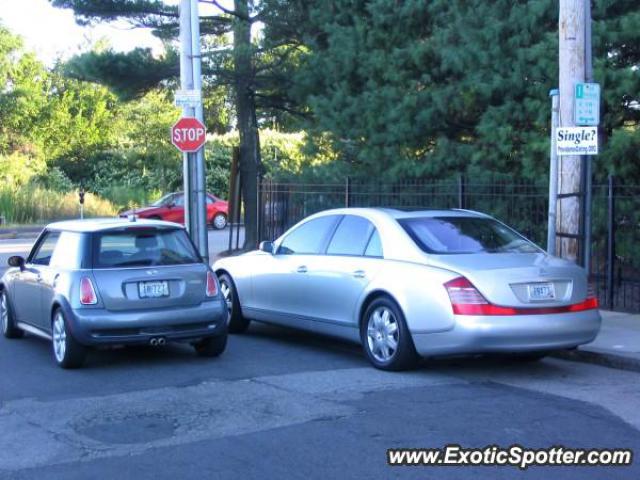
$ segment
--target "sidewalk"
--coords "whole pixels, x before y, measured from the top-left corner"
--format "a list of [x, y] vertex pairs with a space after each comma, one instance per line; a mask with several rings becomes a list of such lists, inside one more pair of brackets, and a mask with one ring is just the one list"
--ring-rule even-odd
[[601, 310], [602, 322], [602, 328], [596, 339], [591, 343], [584, 345], [573, 351], [554, 352], [554, 356], [570, 360], [597, 364], [609, 367], [640, 372], [640, 314], [633, 314]]

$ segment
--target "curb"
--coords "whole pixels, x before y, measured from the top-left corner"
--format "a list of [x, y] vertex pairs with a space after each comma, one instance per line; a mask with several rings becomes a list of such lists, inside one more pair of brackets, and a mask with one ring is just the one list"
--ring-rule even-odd
[[550, 356], [570, 361], [593, 364], [621, 370], [640, 372], [640, 358], [636, 358], [610, 353], [605, 353], [578, 349], [572, 350], [554, 352]]

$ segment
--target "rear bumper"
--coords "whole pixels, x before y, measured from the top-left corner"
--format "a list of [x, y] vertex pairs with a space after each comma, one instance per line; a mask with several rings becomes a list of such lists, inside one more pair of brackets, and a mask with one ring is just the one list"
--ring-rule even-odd
[[226, 333], [227, 308], [224, 300], [205, 301], [199, 305], [191, 307], [183, 307], [140, 312], [135, 311], [113, 312], [103, 309], [84, 308], [80, 309], [69, 309], [65, 313], [70, 325], [71, 332], [76, 340], [82, 344], [89, 346], [146, 344], [153, 338], [163, 338], [167, 341], [189, 341], [206, 337], [222, 335]]
[[417, 352], [424, 356], [475, 353], [504, 352], [526, 352], [573, 348], [579, 345], [591, 342], [599, 332], [601, 320], [598, 310], [587, 310], [587, 311], [549, 315], [485, 316], [456, 316], [454, 328], [445, 332], [412, 335]]

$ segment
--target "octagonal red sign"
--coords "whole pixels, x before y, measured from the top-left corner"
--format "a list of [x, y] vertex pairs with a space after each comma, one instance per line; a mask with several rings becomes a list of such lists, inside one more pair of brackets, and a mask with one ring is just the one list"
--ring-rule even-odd
[[206, 140], [206, 128], [197, 118], [191, 117], [183, 117], [171, 128], [171, 141], [181, 152], [196, 152], [203, 146]]

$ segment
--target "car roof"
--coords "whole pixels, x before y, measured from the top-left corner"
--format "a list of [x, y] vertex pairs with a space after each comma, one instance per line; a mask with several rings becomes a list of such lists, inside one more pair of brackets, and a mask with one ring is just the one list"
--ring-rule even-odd
[[157, 220], [141, 219], [132, 220], [120, 218], [94, 218], [92, 219], [63, 221], [51, 223], [45, 227], [49, 230], [66, 231], [85, 233], [89, 233], [112, 230], [135, 226], [142, 227], [177, 228], [182, 229], [182, 225], [170, 222]]
[[403, 210], [388, 208], [344, 208], [321, 211], [318, 215], [328, 215], [332, 214], [336, 215], [359, 214], [365, 216], [377, 216], [381, 214], [385, 215], [394, 219], [416, 218], [423, 217], [439, 217], [443, 216], [454, 217], [468, 217], [491, 218], [491, 216], [477, 211], [461, 209], [431, 209], [409, 210]]

